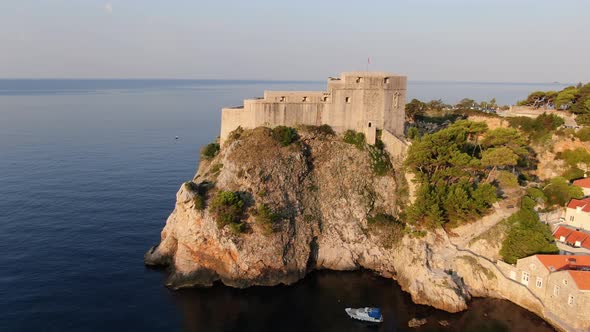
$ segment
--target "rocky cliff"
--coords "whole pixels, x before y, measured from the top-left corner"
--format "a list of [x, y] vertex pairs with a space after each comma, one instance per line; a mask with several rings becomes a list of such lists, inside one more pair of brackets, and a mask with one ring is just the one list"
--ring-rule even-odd
[[[399, 164], [376, 172], [374, 148], [344, 142], [342, 138], [310, 128], [301, 128], [299, 140], [286, 146], [274, 138], [270, 129], [260, 128], [233, 135], [216, 156], [209, 160], [203, 160], [194, 179], [181, 185], [177, 195], [176, 205], [161, 234], [161, 243], [145, 253], [145, 264], [167, 266], [169, 270], [168, 287], [177, 288], [199, 285], [206, 286], [218, 281], [233, 287], [295, 283], [313, 269], [351, 270], [364, 268], [396, 280], [415, 302], [451, 312], [464, 311], [471, 296], [486, 296], [508, 299], [534, 312], [562, 330], [579, 331], [579, 327], [570, 325], [548, 308], [524, 286], [507, 277], [509, 266], [497, 260], [505, 232], [502, 220], [516, 211], [514, 207], [517, 194], [496, 204], [492, 213], [479, 221], [447, 231], [440, 229], [421, 233], [395, 220], [409, 199], [411, 189]], [[212, 201], [222, 191], [236, 193], [245, 203], [238, 233], [228, 225], [220, 225], [212, 208]], [[279, 216], [270, 227], [259, 222], [257, 207], [266, 206]], [[393, 216], [380, 221], [374, 216]]]
[[[368, 223], [368, 217], [380, 214], [398, 216], [408, 196], [408, 188], [399, 167], [394, 167], [381, 176], [375, 174], [370, 150], [343, 142], [342, 138], [316, 132], [300, 130], [300, 140], [285, 147], [273, 139], [268, 128], [259, 128], [230, 139], [213, 159], [201, 163], [193, 181], [182, 185], [178, 192], [176, 205], [161, 234], [161, 243], [146, 253], [145, 262], [149, 265], [167, 265], [170, 270], [168, 285], [175, 288], [196, 285], [210, 285], [217, 280], [234, 287], [262, 285], [290, 284], [302, 278], [312, 269], [350, 270], [364, 268], [397, 280], [404, 290], [408, 291], [416, 303], [427, 304], [453, 313], [464, 309], [470, 296], [460, 278], [449, 270], [455, 254], [445, 231], [431, 232], [421, 238], [400, 230], [392, 236], [390, 229]], [[244, 219], [247, 226], [243, 234], [235, 234], [228, 226], [219, 228], [213, 215], [206, 206], [203, 210], [197, 198], [205, 191], [206, 203], [220, 190], [237, 192], [245, 199], [247, 207]], [[256, 222], [255, 207], [264, 204], [279, 212], [280, 220], [275, 223], [273, 232], [267, 232]]]

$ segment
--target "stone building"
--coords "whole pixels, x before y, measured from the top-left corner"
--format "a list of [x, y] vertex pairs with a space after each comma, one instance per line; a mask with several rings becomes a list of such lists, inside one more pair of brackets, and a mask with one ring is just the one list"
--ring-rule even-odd
[[590, 256], [568, 255], [535, 255], [517, 260], [516, 266], [506, 266], [508, 277], [526, 287], [543, 303], [544, 307], [561, 319], [568, 325], [578, 328], [582, 326], [587, 326], [590, 313]]
[[246, 130], [262, 126], [272, 127], [282, 125], [294, 127], [298, 125], [329, 125], [338, 133], [349, 129], [364, 133], [368, 144], [374, 144], [379, 130], [382, 135], [382, 139], [390, 153], [395, 155], [405, 150], [404, 130], [406, 95], [406, 77], [382, 72], [345, 72], [338, 78], [328, 78], [327, 91], [265, 91], [262, 98], [244, 100], [243, 106], [222, 109], [222, 117], [220, 140], [223, 145], [231, 132], [240, 126]]

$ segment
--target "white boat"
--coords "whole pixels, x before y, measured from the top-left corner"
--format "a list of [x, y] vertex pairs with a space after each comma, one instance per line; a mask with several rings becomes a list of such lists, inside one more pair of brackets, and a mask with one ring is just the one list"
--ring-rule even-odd
[[363, 308], [345, 308], [346, 313], [352, 318], [363, 321], [375, 323], [379, 323], [383, 322], [383, 318], [381, 312], [379, 308], [371, 307], [367, 307]]

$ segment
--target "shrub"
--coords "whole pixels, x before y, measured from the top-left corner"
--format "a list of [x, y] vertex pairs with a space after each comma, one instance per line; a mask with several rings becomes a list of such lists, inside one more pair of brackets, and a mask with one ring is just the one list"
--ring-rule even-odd
[[287, 146], [294, 142], [299, 138], [295, 129], [290, 127], [282, 126], [278, 126], [274, 128], [273, 127], [271, 134], [272, 138], [279, 142], [282, 146]]
[[371, 158], [371, 162], [372, 168], [374, 172], [377, 176], [384, 176], [389, 172], [392, 166], [388, 153], [384, 149], [383, 143], [379, 139], [375, 145], [376, 146], [369, 146], [368, 151]]
[[499, 183], [502, 188], [513, 188], [518, 187], [518, 180], [516, 176], [512, 173], [507, 171], [499, 171], [496, 177], [496, 179]]
[[573, 180], [582, 178], [585, 176], [585, 172], [579, 168], [577, 167], [571, 167], [563, 173], [563, 175], [561, 176], [570, 181]]
[[336, 135], [334, 131], [331, 126], [330, 126], [326, 124], [318, 126], [308, 125], [302, 125], [301, 127], [302, 129], [320, 137], [323, 138], [331, 137]]
[[210, 171], [213, 175], [217, 176], [220, 172], [223, 167], [223, 164], [219, 163], [218, 163], [214, 165], [210, 168]]
[[586, 126], [590, 125], [590, 113], [585, 113], [577, 116], [575, 120], [578, 125], [582, 125]]
[[365, 136], [363, 133], [359, 133], [353, 130], [346, 130], [344, 134], [343, 139], [346, 143], [355, 145], [360, 150], [364, 149], [365, 143]]
[[574, 150], [566, 150], [556, 155], [556, 159], [561, 159], [563, 160], [572, 167], [577, 167], [579, 163], [583, 163], [590, 164], [590, 154], [583, 148], [578, 148]]
[[397, 242], [403, 238], [404, 232], [404, 225], [400, 222], [394, 217], [388, 214], [379, 213], [373, 216], [367, 218], [367, 222], [369, 227], [369, 231], [379, 237], [382, 246], [386, 248], [390, 248], [394, 246]]
[[580, 140], [585, 142], [590, 141], [590, 127], [585, 127], [581, 129], [575, 134]]
[[215, 157], [218, 153], [220, 149], [220, 145], [217, 143], [211, 143], [207, 145], [202, 149], [201, 154], [205, 159], [209, 160]]
[[206, 203], [207, 193], [210, 188], [210, 184], [205, 182], [196, 185], [193, 181], [189, 181], [184, 183], [185, 189], [186, 190], [195, 194], [193, 198], [194, 207], [201, 212], [205, 209]]
[[222, 228], [227, 225], [231, 226], [233, 230], [244, 229], [245, 225], [233, 225], [236, 224], [243, 224], [242, 219], [245, 204], [244, 201], [237, 193], [229, 191], [219, 191], [211, 202], [209, 210], [215, 217], [218, 228]]
[[258, 206], [257, 211], [255, 218], [257, 224], [261, 226], [267, 236], [268, 235], [273, 234], [276, 222], [279, 220], [280, 216], [274, 212], [266, 204], [262, 204]]
[[546, 202], [547, 198], [541, 189], [532, 187], [526, 189], [526, 195], [532, 199], [538, 204], [542, 204]]
[[318, 132], [324, 135], [329, 136], [334, 136], [335, 134], [335, 133], [331, 126], [326, 124], [322, 125], [321, 124], [318, 128]]
[[419, 138], [419, 131], [417, 127], [410, 127], [408, 130], [407, 137], [411, 140], [418, 138]]
[[230, 230], [234, 235], [238, 235], [244, 233], [246, 230], [246, 225], [244, 222], [241, 222], [237, 223], [233, 223], [229, 224]]
[[529, 136], [530, 140], [534, 142], [543, 142], [551, 137], [551, 133], [564, 124], [564, 120], [561, 117], [551, 114], [544, 113], [533, 119], [526, 117], [515, 117], [507, 118], [511, 126], [519, 129]]

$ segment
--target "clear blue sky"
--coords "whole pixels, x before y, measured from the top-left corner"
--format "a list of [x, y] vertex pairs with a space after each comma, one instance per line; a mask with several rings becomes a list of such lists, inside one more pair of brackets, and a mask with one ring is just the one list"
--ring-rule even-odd
[[369, 55], [372, 63], [370, 69], [403, 73], [415, 80], [457, 80], [535, 82], [559, 81], [564, 82], [590, 81], [590, 0], [391, 0], [387, 1], [307, 0], [244, 0], [236, 1], [214, 0], [2, 0], [0, 4], [0, 74], [1, 78], [42, 77], [63, 78], [187, 78], [317, 80], [349, 70], [364, 70]]

